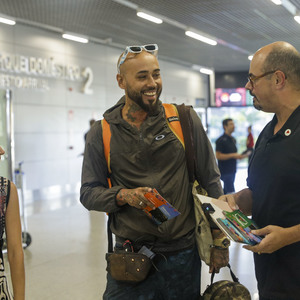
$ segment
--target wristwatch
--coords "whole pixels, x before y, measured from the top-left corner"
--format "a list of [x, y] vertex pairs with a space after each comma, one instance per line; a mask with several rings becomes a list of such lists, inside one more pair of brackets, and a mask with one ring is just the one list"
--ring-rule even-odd
[[227, 237], [223, 237], [223, 238], [214, 239], [213, 242], [213, 247], [220, 249], [227, 249], [230, 245], [230, 241]]

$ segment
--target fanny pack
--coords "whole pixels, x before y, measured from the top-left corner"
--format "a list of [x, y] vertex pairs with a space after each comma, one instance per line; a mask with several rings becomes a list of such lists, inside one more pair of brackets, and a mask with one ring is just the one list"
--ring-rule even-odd
[[152, 262], [150, 258], [143, 254], [129, 251], [121, 250], [117, 250], [113, 251], [112, 233], [110, 227], [110, 218], [109, 216], [107, 225], [108, 245], [108, 253], [106, 253], [107, 268], [106, 269], [113, 279], [123, 282], [132, 283], [137, 283], [142, 281], [146, 279], [152, 267]]
[[119, 251], [121, 252], [106, 253], [107, 266], [106, 270], [115, 280], [130, 283], [137, 283], [142, 281], [146, 279], [152, 266], [152, 262], [148, 257], [143, 254], [133, 252]]

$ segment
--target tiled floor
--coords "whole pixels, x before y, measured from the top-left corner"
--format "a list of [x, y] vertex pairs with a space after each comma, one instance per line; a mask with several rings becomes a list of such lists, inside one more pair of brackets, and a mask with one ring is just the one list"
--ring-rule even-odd
[[[105, 262], [105, 254], [107, 250], [106, 231], [106, 218], [105, 213], [89, 212], [78, 202], [78, 193], [61, 199], [44, 200], [36, 201], [25, 206], [27, 215], [26, 219], [27, 229], [32, 238], [32, 244], [24, 250], [25, 254], [26, 274], [26, 300], [90, 300], [101, 299], [105, 286], [106, 279]], [[230, 262], [233, 270], [242, 283], [250, 290], [253, 300], [258, 299], [254, 272], [252, 254], [233, 242], [230, 248]], [[205, 265], [202, 271], [202, 291], [206, 287], [210, 280], [208, 269]], [[245, 177], [245, 171], [238, 172], [236, 184], [237, 188], [243, 188]], [[220, 274], [215, 275], [215, 280], [231, 278], [227, 269], [222, 269]]]

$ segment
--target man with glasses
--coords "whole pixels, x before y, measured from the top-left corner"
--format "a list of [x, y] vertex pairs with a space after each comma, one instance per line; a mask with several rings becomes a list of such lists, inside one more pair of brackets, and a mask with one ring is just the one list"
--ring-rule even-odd
[[260, 300], [294, 300], [299, 299], [300, 291], [300, 154], [300, 53], [291, 45], [285, 42], [275, 42], [260, 49], [256, 52], [250, 65], [250, 70], [246, 86], [253, 98], [254, 107], [265, 112], [275, 113], [272, 121], [266, 125], [257, 140], [253, 156], [248, 169], [248, 187], [234, 194], [220, 197], [229, 203], [232, 208], [239, 207], [245, 214], [252, 215], [253, 219], [261, 229], [252, 232], [265, 238], [256, 246], [243, 246], [254, 253], [255, 268]]
[[[117, 80], [119, 86], [125, 93], [118, 103], [104, 113], [104, 118], [109, 123], [111, 134], [110, 147], [111, 189], [107, 184], [108, 170], [103, 147], [101, 121], [96, 121], [87, 138], [82, 173], [81, 201], [87, 209], [108, 212], [111, 219], [111, 229], [116, 238], [115, 248], [139, 251], [144, 245], [155, 254], [153, 261], [154, 266], [145, 280], [137, 284], [133, 284], [116, 281], [107, 273], [107, 284], [103, 299], [181, 299], [198, 299], [200, 294], [200, 279], [201, 263], [195, 245], [195, 220], [193, 202], [186, 161], [184, 148], [167, 124], [163, 105], [159, 99], [162, 91], [162, 81], [157, 56], [158, 46], [154, 44], [142, 46], [128, 46], [119, 58]], [[197, 179], [213, 198], [222, 195], [219, 172], [215, 161], [214, 154], [200, 120], [195, 111], [190, 109], [193, 126], [193, 134], [197, 159], [197, 171], [195, 175]], [[153, 189], [157, 189], [161, 195], [179, 211], [180, 215], [159, 225], [155, 224], [142, 210], [147, 206], [154, 207], [144, 195]], [[218, 273], [220, 268], [228, 264], [228, 248], [219, 246], [212, 249], [210, 271], [214, 270]], [[217, 229], [212, 232], [219, 242], [223, 236]]]

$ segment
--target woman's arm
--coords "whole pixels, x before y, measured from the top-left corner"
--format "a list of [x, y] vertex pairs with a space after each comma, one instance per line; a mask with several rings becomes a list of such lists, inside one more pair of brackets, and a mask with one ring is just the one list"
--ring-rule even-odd
[[6, 212], [6, 229], [7, 249], [8, 259], [10, 267], [12, 284], [13, 288], [14, 300], [25, 300], [25, 278], [24, 257], [22, 245], [22, 233], [20, 217], [18, 196], [16, 187], [11, 181], [9, 200]]

